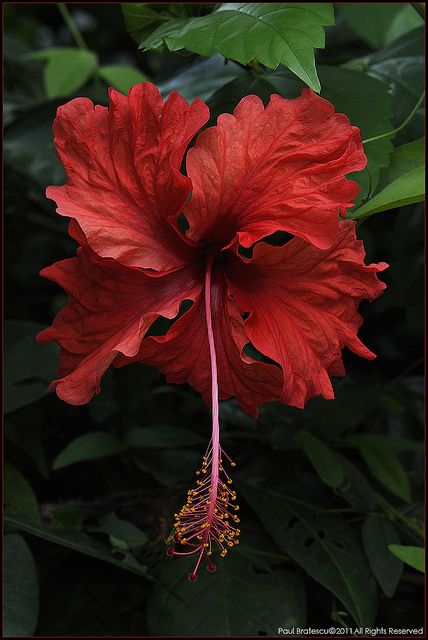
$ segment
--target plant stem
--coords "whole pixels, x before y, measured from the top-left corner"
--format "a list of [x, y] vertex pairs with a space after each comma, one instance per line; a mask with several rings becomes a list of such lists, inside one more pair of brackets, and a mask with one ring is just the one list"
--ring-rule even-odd
[[409, 115], [400, 126], [395, 129], [380, 135], [364, 140], [363, 141], [363, 145], [389, 137], [396, 134], [404, 128], [409, 123], [416, 113], [424, 99], [425, 95], [425, 91], [424, 91], [413, 109]]
[[377, 501], [386, 514], [397, 520], [401, 522], [408, 528], [415, 533], [424, 540], [424, 533], [422, 527], [418, 525], [416, 520], [408, 517], [393, 507], [384, 497], [379, 494], [376, 494]]
[[88, 48], [85, 41], [78, 28], [67, 7], [66, 4], [60, 3], [57, 5], [60, 12], [64, 20], [79, 49], [83, 50], [87, 50]]

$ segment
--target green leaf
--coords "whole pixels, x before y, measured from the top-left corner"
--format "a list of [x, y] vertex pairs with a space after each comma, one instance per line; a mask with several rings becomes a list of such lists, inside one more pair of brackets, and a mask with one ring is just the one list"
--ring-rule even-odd
[[19, 534], [5, 534], [4, 543], [4, 631], [5, 637], [32, 637], [36, 629], [39, 612], [39, 588], [35, 564], [31, 553], [23, 537]]
[[4, 471], [4, 495], [5, 507], [17, 514], [22, 516], [28, 520], [36, 523], [41, 522], [37, 499], [31, 486], [27, 479], [22, 475], [20, 471], [10, 464], [6, 464]]
[[205, 101], [216, 91], [229, 82], [243, 73], [244, 71], [240, 66], [231, 61], [226, 61], [221, 55], [216, 55], [206, 60], [198, 60], [183, 71], [175, 75], [170, 79], [157, 85], [159, 90], [165, 99], [173, 90], [178, 91], [188, 102], [192, 101], [197, 97]]
[[108, 534], [111, 544], [120, 548], [130, 549], [141, 546], [147, 543], [148, 539], [147, 535], [132, 523], [126, 520], [120, 519], [113, 513], [111, 513], [98, 520], [98, 525], [91, 528], [91, 531]]
[[394, 456], [391, 452], [380, 447], [373, 447], [360, 446], [359, 450], [372, 474], [380, 484], [386, 488], [392, 493], [406, 502], [411, 503], [411, 489], [409, 480], [400, 462]]
[[[173, 19], [160, 26], [150, 35], [142, 41], [140, 48], [146, 50], [158, 48], [164, 43], [171, 52], [183, 49], [208, 57], [217, 53], [243, 64], [248, 64], [254, 59], [269, 68], [274, 69], [280, 64], [287, 67], [313, 89], [319, 92], [320, 86], [315, 67], [313, 48], [323, 48], [325, 44], [324, 27], [334, 24], [333, 4], [327, 3], [310, 4], [290, 3], [268, 3], [264, 4], [252, 3], [224, 3], [209, 15], [190, 19]], [[138, 13], [138, 9], [133, 9], [134, 13]]]
[[142, 38], [148, 34], [158, 23], [168, 19], [168, 15], [162, 15], [161, 11], [156, 10], [152, 7], [162, 10], [163, 7], [158, 5], [151, 5], [147, 3], [132, 3], [128, 4], [122, 4], [122, 11], [126, 29], [137, 43], [140, 43]]
[[142, 428], [136, 428], [129, 432], [125, 439], [126, 446], [137, 448], [141, 447], [156, 448], [168, 448], [185, 447], [205, 443], [205, 439], [200, 436], [189, 429], [166, 425], [156, 425]]
[[333, 451], [313, 435], [306, 431], [301, 431], [301, 442], [303, 450], [309, 459], [321, 480], [328, 486], [334, 489], [339, 487], [343, 484], [345, 477], [343, 466]]
[[98, 75], [102, 77], [108, 84], [124, 94], [127, 94], [129, 89], [135, 85], [149, 80], [147, 76], [138, 69], [125, 65], [117, 64], [115, 65], [107, 65], [103, 66], [98, 69]]
[[422, 19], [409, 3], [371, 3], [363, 4], [343, 3], [339, 5], [339, 12], [345, 16], [346, 20], [360, 37], [370, 45], [377, 49], [381, 49], [405, 33], [417, 27], [423, 23]]
[[334, 593], [352, 615], [359, 626], [371, 626], [376, 618], [377, 602], [377, 593], [374, 581], [370, 579], [368, 566], [356, 531], [338, 517], [309, 511], [287, 499], [285, 495], [269, 490], [261, 490], [250, 485], [239, 483], [240, 491], [255, 511], [280, 548], [309, 574], [315, 580]]
[[[389, 167], [382, 172], [377, 193], [369, 200], [357, 209], [351, 218], [356, 219], [366, 218], [376, 213], [423, 201], [425, 195], [424, 140], [420, 139], [397, 148], [391, 155]], [[368, 142], [367, 147], [372, 144]]]
[[271, 571], [265, 564], [262, 572], [255, 572], [253, 563], [240, 555], [235, 548], [225, 559], [218, 562], [218, 570], [214, 573], [207, 573], [203, 563], [200, 568], [197, 582], [192, 583], [187, 580], [187, 575], [194, 569], [195, 559], [179, 558], [165, 560], [165, 565], [155, 586], [153, 595], [148, 601], [146, 611], [149, 634], [157, 636], [181, 635], [185, 637], [226, 637], [267, 635], [272, 636], [277, 634], [279, 626], [289, 629], [295, 626], [304, 626], [306, 619], [306, 605], [303, 581], [297, 574], [286, 571]]
[[29, 404], [42, 397], [48, 393], [48, 385], [54, 377], [57, 366], [58, 348], [55, 344], [40, 345], [35, 342], [35, 335], [45, 327], [36, 323], [24, 321], [5, 321], [5, 412], [7, 413]]
[[84, 85], [94, 72], [98, 65], [98, 59], [96, 54], [92, 51], [75, 48], [53, 48], [34, 52], [28, 56], [32, 59], [46, 60], [47, 63], [44, 69], [44, 83], [46, 92], [48, 97], [52, 98], [69, 95]]
[[[423, 56], [407, 58], [396, 60], [390, 60], [371, 66], [368, 72], [371, 76], [384, 82], [389, 88], [394, 108], [394, 122], [397, 127], [403, 123], [416, 105], [424, 89], [424, 79], [425, 61]], [[424, 111], [422, 106], [406, 126], [396, 137], [400, 144], [424, 135]]]
[[124, 554], [122, 559], [112, 555], [110, 549], [96, 540], [84, 533], [61, 533], [54, 530], [45, 525], [36, 525], [10, 514], [5, 514], [4, 519], [5, 523], [20, 530], [52, 543], [62, 546], [87, 556], [95, 558], [111, 564], [141, 576], [146, 576], [146, 572], [147, 568], [143, 565], [139, 564], [135, 557], [130, 554]]
[[346, 443], [356, 447], [367, 447], [384, 448], [392, 452], [408, 451], [423, 452], [424, 448], [423, 442], [419, 442], [408, 438], [402, 438], [380, 434], [359, 434], [355, 435], [349, 435], [346, 439]]
[[413, 568], [425, 574], [425, 551], [423, 547], [407, 546], [400, 545], [394, 544], [390, 544], [388, 548], [393, 554], [403, 562], [407, 564]]
[[124, 451], [125, 447], [114, 436], [107, 432], [99, 431], [93, 431], [78, 437], [70, 443], [67, 446], [54, 460], [53, 467], [56, 470], [78, 462], [97, 459], [119, 454]]
[[389, 551], [389, 545], [399, 543], [400, 541], [394, 526], [385, 518], [373, 516], [369, 516], [364, 523], [362, 531], [364, 548], [372, 571], [383, 591], [387, 597], [393, 597], [402, 574], [403, 568], [402, 563]]

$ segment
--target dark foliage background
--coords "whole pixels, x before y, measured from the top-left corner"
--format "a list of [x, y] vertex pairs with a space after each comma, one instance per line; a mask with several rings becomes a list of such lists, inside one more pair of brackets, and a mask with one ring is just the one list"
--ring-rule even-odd
[[[165, 49], [140, 52], [126, 29], [120, 5], [68, 5], [68, 10], [97, 62], [87, 54], [46, 54], [51, 48], [77, 47], [61, 12], [56, 4], [7, 5], [5, 10], [5, 120], [6, 404], [5, 537], [6, 635], [275, 635], [278, 627], [387, 626], [419, 628], [423, 623], [423, 576], [414, 566], [416, 551], [405, 564], [389, 551], [388, 544], [422, 547], [423, 285], [423, 206], [416, 203], [362, 217], [358, 235], [365, 241], [369, 261], [385, 260], [392, 266], [383, 276], [389, 286], [383, 298], [360, 309], [366, 320], [360, 337], [379, 357], [371, 364], [346, 353], [347, 377], [335, 382], [336, 401], [312, 400], [304, 411], [273, 404], [264, 406], [257, 422], [244, 414], [233, 400], [221, 403], [224, 448], [237, 460], [236, 486], [240, 495], [242, 542], [213, 575], [203, 572], [195, 585], [187, 582], [188, 563], [166, 558], [165, 549], [174, 511], [180, 507], [209, 437], [210, 414], [196, 393], [186, 386], [169, 386], [155, 370], [136, 364], [106, 374], [101, 395], [84, 407], [70, 407], [46, 390], [57, 366], [57, 348], [35, 345], [34, 334], [49, 323], [64, 302], [63, 292], [38, 276], [40, 268], [74, 254], [75, 245], [66, 235], [67, 221], [55, 215], [54, 203], [44, 197], [46, 185], [63, 182], [63, 173], [53, 149], [51, 127], [57, 106], [78, 94], [105, 104], [109, 84], [122, 89], [148, 77], [167, 95], [174, 87], [190, 99], [198, 95], [207, 100], [214, 115], [233, 108], [243, 94], [296, 94], [302, 84], [281, 65], [276, 72], [259, 63], [245, 64]], [[401, 123], [417, 102], [423, 87], [423, 20], [412, 5], [336, 6], [336, 24], [326, 28], [326, 48], [315, 53], [322, 88], [370, 137]], [[209, 14], [214, 5], [141, 5], [137, 19], [125, 11], [128, 26], [140, 41], [165, 21]], [[394, 148], [423, 137], [423, 115], [420, 111], [393, 140]], [[373, 160], [373, 180], [387, 163], [391, 145], [384, 141], [376, 146], [380, 161]], [[362, 198], [368, 198], [367, 175], [362, 179]]]

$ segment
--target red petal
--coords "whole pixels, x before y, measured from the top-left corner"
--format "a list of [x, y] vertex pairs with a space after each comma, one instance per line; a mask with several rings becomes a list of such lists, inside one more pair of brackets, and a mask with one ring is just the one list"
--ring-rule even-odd
[[164, 103], [157, 89], [148, 82], [132, 88], [127, 98], [113, 89], [110, 93], [110, 109], [95, 105], [87, 98], [77, 98], [59, 108], [53, 129], [56, 147], [67, 174], [68, 182], [65, 186], [47, 188], [47, 196], [56, 201], [58, 214], [76, 219], [91, 248], [101, 256], [116, 258], [124, 264], [166, 271], [181, 267], [188, 259], [191, 248], [172, 226], [188, 198], [191, 187], [190, 179], [179, 173], [180, 165], [188, 143], [209, 117], [208, 107], [197, 98], [191, 106], [174, 91]]
[[180, 303], [185, 299], [196, 299], [202, 287], [203, 274], [194, 266], [160, 277], [151, 277], [141, 270], [125, 267], [112, 260], [100, 258], [88, 250], [79, 249], [77, 257], [61, 261], [43, 270], [41, 274], [62, 286], [68, 293], [68, 302], [56, 317], [52, 326], [38, 334], [38, 342], [58, 341], [62, 349], [59, 374], [60, 378], [52, 383], [59, 397], [72, 404], [85, 404], [100, 390], [100, 377], [120, 353], [132, 358], [138, 352], [142, 339], [150, 326], [159, 315], [172, 319], [178, 314]]
[[358, 193], [358, 184], [343, 177], [350, 172], [363, 169], [366, 163], [358, 128], [350, 125], [347, 116], [334, 113], [333, 105], [306, 88], [299, 97], [290, 101], [274, 94], [265, 110], [258, 96], [246, 96], [237, 106], [233, 115], [225, 114], [219, 117], [217, 125], [203, 132], [187, 156], [187, 171], [193, 183], [192, 199], [184, 212], [190, 224], [188, 235], [192, 240], [207, 240], [225, 246], [237, 235], [241, 245], [248, 247], [258, 240], [279, 230], [289, 232], [321, 248], [327, 248], [333, 244], [337, 235], [339, 212], [344, 213]]
[[[258, 406], [268, 400], [279, 399], [281, 392], [282, 371], [277, 366], [256, 361], [242, 351], [248, 340], [244, 333], [244, 323], [235, 303], [229, 298], [223, 275], [218, 271], [213, 274], [212, 291], [212, 307], [214, 336], [216, 347], [220, 399], [236, 396], [243, 409], [256, 417], [258, 410]], [[150, 336], [143, 340], [139, 354], [133, 359], [156, 367], [165, 375], [169, 383], [188, 383], [200, 393], [207, 404], [211, 404], [211, 380], [209, 352], [204, 302], [204, 296], [200, 295], [189, 311], [176, 321], [165, 336]], [[132, 360], [129, 358], [119, 357], [114, 366], [123, 366]]]
[[230, 287], [241, 311], [251, 313], [245, 323], [245, 333], [257, 349], [280, 364], [283, 370], [284, 380], [281, 401], [301, 408], [310, 397], [321, 395], [330, 400], [334, 396], [329, 375], [344, 375], [341, 351], [345, 346], [361, 357], [372, 359], [376, 356], [362, 344], [356, 334], [363, 321], [357, 311], [358, 303], [365, 298], [372, 300], [381, 294], [386, 285], [378, 279], [376, 274], [388, 266], [384, 263], [364, 265], [365, 254], [362, 242], [355, 239], [355, 223], [344, 221], [339, 224], [339, 234], [336, 243], [328, 250], [321, 250], [295, 237], [283, 247], [273, 247], [265, 243], [255, 245], [252, 261], [231, 255], [228, 261], [228, 275]]

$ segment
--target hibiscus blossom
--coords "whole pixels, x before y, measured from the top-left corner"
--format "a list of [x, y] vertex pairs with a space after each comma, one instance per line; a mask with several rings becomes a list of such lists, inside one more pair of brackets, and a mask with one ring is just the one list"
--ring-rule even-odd
[[[184, 546], [182, 552], [171, 547], [168, 554], [197, 555], [192, 580], [204, 555], [208, 556], [208, 570], [216, 569], [210, 557], [216, 546], [223, 557], [239, 536], [236, 496], [224, 466], [228, 459], [220, 446], [218, 400], [235, 396], [243, 409], [256, 417], [259, 405], [272, 399], [301, 408], [311, 396], [334, 397], [329, 375], [344, 375], [341, 350], [345, 347], [368, 360], [376, 357], [356, 336], [362, 320], [357, 311], [360, 300], [377, 298], [386, 286], [377, 277], [385, 263], [364, 265], [364, 248], [355, 236], [355, 223], [339, 219], [353, 203], [359, 187], [345, 175], [364, 168], [366, 162], [359, 131], [328, 102], [308, 89], [291, 101], [274, 94], [265, 109], [258, 96], [246, 96], [231, 114], [220, 115], [217, 124], [201, 133], [186, 156], [186, 175], [180, 169], [188, 144], [210, 117], [208, 107], [198, 98], [190, 105], [174, 91], [164, 103], [156, 87], [146, 82], [131, 89], [127, 97], [111, 89], [109, 109], [80, 97], [59, 108], [54, 125], [55, 145], [68, 177], [67, 185], [47, 188], [47, 196], [56, 201], [58, 214], [71, 218], [69, 233], [80, 245], [76, 256], [45, 268], [41, 274], [65, 288], [69, 300], [50, 327], [39, 334], [39, 342], [56, 341], [61, 345], [59, 376], [52, 384], [60, 398], [74, 405], [86, 403], [100, 390], [100, 379], [110, 364], [119, 367], [134, 361], [156, 366], [171, 383], [189, 383], [212, 407], [212, 435], [195, 488], [189, 491], [187, 503], [176, 516], [174, 540]], [[158, 317], [168, 318], [172, 323], [164, 335], [149, 335], [150, 328]]]

